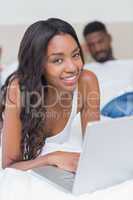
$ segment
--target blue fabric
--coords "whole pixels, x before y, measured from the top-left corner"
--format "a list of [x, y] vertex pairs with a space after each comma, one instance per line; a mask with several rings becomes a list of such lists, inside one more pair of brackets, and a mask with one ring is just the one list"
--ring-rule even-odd
[[129, 116], [133, 115], [133, 92], [130, 92], [126, 93], [122, 95], [117, 97], [104, 106], [104, 107], [101, 112], [101, 114], [108, 117], [115, 118], [127, 116]]

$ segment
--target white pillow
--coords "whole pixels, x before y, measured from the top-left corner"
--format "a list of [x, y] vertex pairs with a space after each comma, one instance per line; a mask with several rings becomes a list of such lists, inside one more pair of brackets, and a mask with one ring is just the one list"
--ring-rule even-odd
[[16, 62], [13, 63], [13, 64], [6, 66], [3, 70], [1, 74], [1, 84], [3, 85], [5, 82], [8, 76], [12, 74], [17, 68], [18, 67], [18, 63]]
[[113, 60], [115, 61], [110, 61], [103, 63], [94, 63], [86, 64], [84, 68], [94, 72], [96, 75], [98, 79], [100, 88], [101, 104], [100, 103], [101, 110], [105, 104], [106, 105], [109, 101], [110, 101], [116, 97], [121, 95], [125, 93], [125, 92], [129, 92], [133, 91], [133, 60]]

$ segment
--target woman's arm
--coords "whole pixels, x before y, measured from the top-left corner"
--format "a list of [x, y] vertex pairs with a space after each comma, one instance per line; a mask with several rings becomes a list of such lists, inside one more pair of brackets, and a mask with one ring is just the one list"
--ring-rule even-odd
[[14, 80], [10, 85], [7, 90], [6, 99], [5, 109], [4, 113], [4, 117], [2, 133], [2, 167], [4, 168], [10, 165], [16, 160], [21, 160], [22, 158], [20, 147], [21, 135], [21, 124], [19, 115], [20, 113], [20, 94], [17, 80]]
[[88, 122], [95, 121], [99, 120], [100, 118], [100, 94], [98, 81], [94, 73], [90, 72], [91, 71], [84, 70], [82, 73], [80, 80], [80, 90], [82, 94], [82, 108], [81, 112], [82, 128], [84, 134], [84, 132]]
[[7, 90], [6, 101], [5, 109], [4, 114], [4, 119], [2, 133], [2, 168], [11, 167], [17, 168], [23, 170], [27, 170], [36, 167], [49, 164], [48, 157], [49, 156], [43, 156], [43, 158], [38, 158], [34, 160], [26, 161], [22, 161], [21, 142], [21, 130], [20, 111], [20, 92], [18, 82], [17, 80], [13, 80]]
[[18, 169], [23, 170], [27, 170], [46, 165], [55, 165], [65, 170], [71, 171], [75, 171], [78, 163], [79, 155], [78, 153], [56, 152], [48, 154], [44, 156], [37, 157], [36, 159], [27, 161], [22, 161], [21, 142], [21, 131], [20, 110], [20, 94], [18, 82], [15, 79], [11, 84], [7, 91], [6, 104], [4, 115], [4, 121], [2, 133], [2, 167], [4, 168], [9, 167]]

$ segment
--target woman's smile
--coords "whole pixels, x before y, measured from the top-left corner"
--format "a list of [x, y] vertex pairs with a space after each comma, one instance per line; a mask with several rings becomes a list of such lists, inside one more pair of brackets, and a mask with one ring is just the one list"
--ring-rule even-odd
[[75, 74], [77, 75], [71, 75], [61, 78], [64, 84], [67, 85], [71, 85], [69, 86], [74, 85], [77, 83], [79, 77], [79, 73]]

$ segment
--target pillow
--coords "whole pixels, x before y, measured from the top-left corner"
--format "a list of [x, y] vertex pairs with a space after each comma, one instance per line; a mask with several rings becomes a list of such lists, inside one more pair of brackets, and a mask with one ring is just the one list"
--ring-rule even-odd
[[16, 71], [18, 66], [18, 62], [14, 62], [13, 64], [6, 66], [3, 70], [1, 74], [1, 85], [3, 85], [8, 77], [9, 76], [15, 71]]
[[106, 104], [101, 111], [101, 114], [104, 116], [114, 118], [129, 116], [133, 115], [133, 92], [130, 92], [126, 93], [113, 99], [113, 100]]
[[101, 110], [109, 102], [115, 98], [128, 92], [132, 92], [133, 90], [133, 60], [112, 60], [114, 61], [109, 61], [102, 63], [94, 62], [96, 63], [90, 63], [85, 65], [85, 69], [90, 70], [95, 73], [98, 79], [100, 88], [100, 106]]

